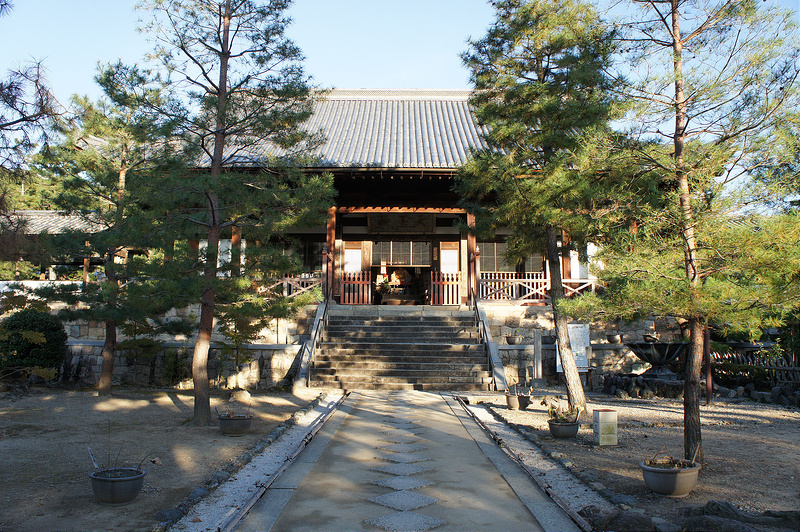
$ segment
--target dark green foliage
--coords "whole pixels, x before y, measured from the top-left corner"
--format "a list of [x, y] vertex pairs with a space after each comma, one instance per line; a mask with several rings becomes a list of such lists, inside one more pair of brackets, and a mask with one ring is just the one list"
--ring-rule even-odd
[[2, 323], [5, 338], [0, 339], [0, 367], [33, 367], [56, 368], [62, 363], [67, 351], [66, 348], [67, 334], [62, 323], [57, 317], [45, 312], [30, 309], [26, 309], [13, 314]]

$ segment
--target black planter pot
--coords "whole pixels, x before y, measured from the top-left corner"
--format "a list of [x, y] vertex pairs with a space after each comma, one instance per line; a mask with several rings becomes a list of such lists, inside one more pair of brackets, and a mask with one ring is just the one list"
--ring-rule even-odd
[[133, 501], [139, 494], [143, 486], [146, 471], [139, 468], [127, 467], [129, 468], [112, 468], [95, 471], [89, 475], [94, 496], [99, 502], [110, 504], [124, 504]]
[[252, 415], [232, 415], [230, 416], [218, 416], [218, 421], [220, 430], [223, 434], [231, 436], [240, 436], [248, 432], [252, 423], [253, 417]]

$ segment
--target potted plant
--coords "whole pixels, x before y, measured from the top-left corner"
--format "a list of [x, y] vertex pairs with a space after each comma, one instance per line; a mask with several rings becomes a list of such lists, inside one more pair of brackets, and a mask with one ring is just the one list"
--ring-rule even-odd
[[254, 416], [249, 410], [242, 412], [236, 411], [233, 406], [228, 406], [222, 411], [216, 409], [220, 431], [224, 434], [230, 436], [241, 436], [249, 431]]
[[97, 462], [90, 447], [89, 454], [95, 469], [89, 474], [92, 490], [95, 497], [99, 502], [110, 504], [123, 504], [133, 501], [138, 495], [142, 489], [146, 472], [142, 467], [142, 463], [134, 467], [123, 467], [109, 464], [105, 467], [101, 467]]
[[506, 340], [508, 345], [518, 345], [522, 344], [523, 340], [523, 332], [521, 328], [514, 328], [511, 334], [506, 336]]
[[550, 405], [548, 411], [550, 418], [548, 422], [551, 435], [556, 438], [570, 438], [577, 435], [580, 425], [579, 419], [583, 410], [580, 406], [574, 411], [571, 410], [565, 411], [561, 409], [560, 405], [557, 407]]
[[695, 487], [701, 465], [695, 461], [696, 453], [692, 460], [680, 460], [672, 457], [662, 451], [656, 454], [652, 459], [643, 461], [639, 464], [646, 486], [655, 493], [674, 498], [682, 498], [687, 496]]
[[507, 405], [510, 410], [517, 410], [521, 409], [523, 410], [529, 406], [531, 402], [531, 395], [518, 391], [517, 383], [516, 385], [515, 383], [513, 392], [509, 390], [506, 394]]

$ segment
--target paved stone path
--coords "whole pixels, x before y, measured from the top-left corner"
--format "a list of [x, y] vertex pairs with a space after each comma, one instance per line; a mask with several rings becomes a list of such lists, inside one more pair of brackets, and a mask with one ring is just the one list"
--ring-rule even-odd
[[276, 481], [239, 526], [235, 532], [333, 532], [368, 531], [413, 532], [429, 530], [440, 532], [503, 532], [577, 531], [579, 527], [489, 439], [452, 396], [426, 392], [366, 392], [353, 392], [287, 471]]

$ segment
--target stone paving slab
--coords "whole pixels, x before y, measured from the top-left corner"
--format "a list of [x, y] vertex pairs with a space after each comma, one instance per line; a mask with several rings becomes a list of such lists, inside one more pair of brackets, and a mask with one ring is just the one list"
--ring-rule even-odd
[[[431, 530], [438, 532], [503, 532], [577, 531], [578, 527], [493, 443], [452, 397], [428, 392], [410, 392], [363, 391], [352, 394], [285, 474], [286, 478], [275, 482], [235, 532], [341, 532], [386, 530], [400, 532]], [[404, 438], [388, 452], [386, 437]]]

